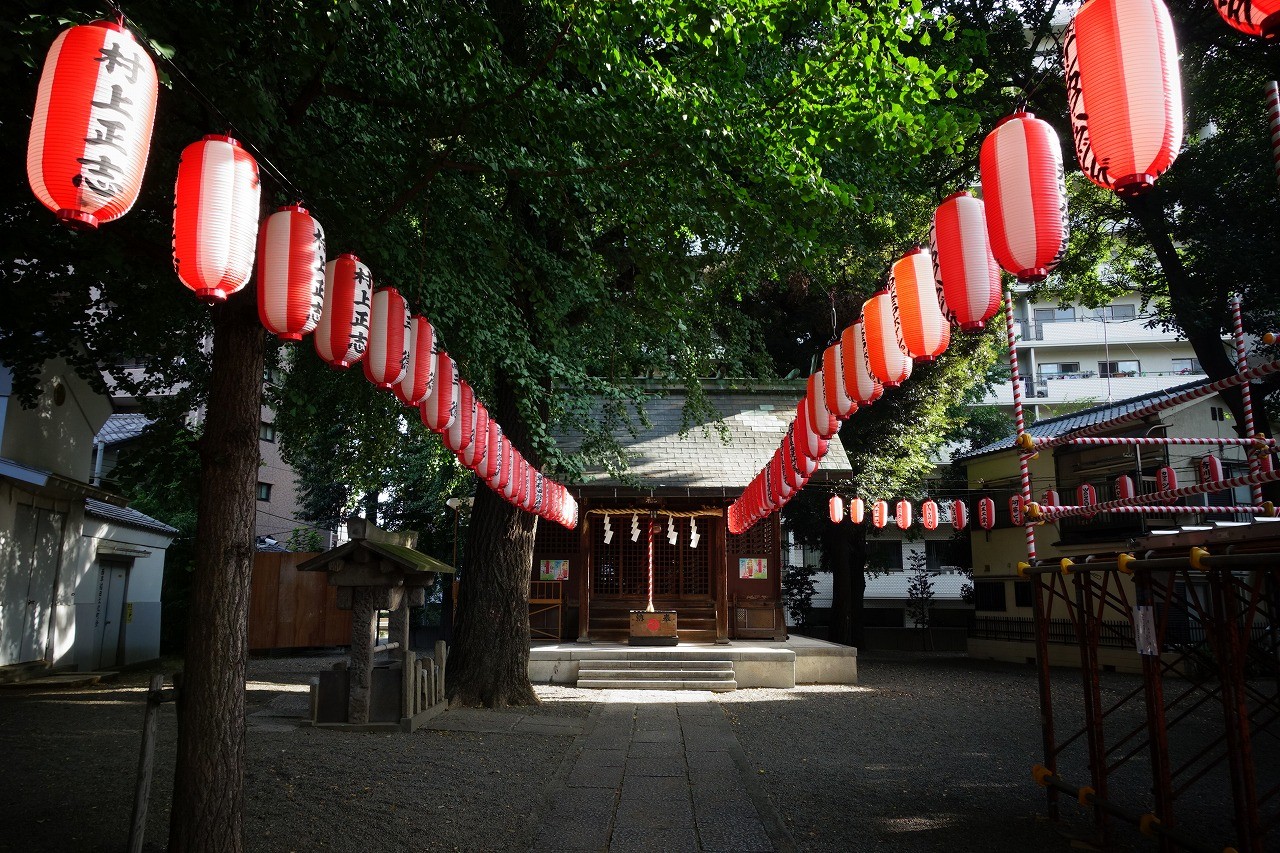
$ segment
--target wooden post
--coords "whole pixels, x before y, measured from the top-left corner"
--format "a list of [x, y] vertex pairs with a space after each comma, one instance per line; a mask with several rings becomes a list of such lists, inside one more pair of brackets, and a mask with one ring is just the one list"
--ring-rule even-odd
[[581, 510], [580, 536], [577, 565], [578, 569], [578, 643], [590, 643], [589, 630], [590, 588], [590, 575], [592, 571], [593, 561], [590, 517], [586, 513], [585, 500]]
[[434, 653], [435, 673], [435, 693], [437, 701], [442, 700], [445, 695], [445, 670], [447, 654], [447, 646], [443, 640], [438, 640], [435, 645]]
[[140, 751], [135, 794], [128, 845], [128, 853], [141, 853], [145, 839], [146, 819], [151, 787], [158, 722], [158, 716], [164, 677], [160, 673], [152, 676], [147, 694], [144, 715], [143, 733]]
[[393, 643], [400, 643], [401, 660], [407, 660], [410, 647], [409, 639], [410, 635], [409, 604], [409, 595], [402, 595], [402, 600], [398, 607], [392, 608], [388, 616], [388, 642]]
[[414, 714], [414, 668], [416, 657], [412, 651], [405, 649], [402, 653], [402, 692], [401, 703], [402, 707], [401, 716], [411, 718]]
[[352, 612], [352, 637], [350, 651], [348, 724], [363, 724], [369, 721], [371, 677], [376, 639], [378, 611], [377, 604], [377, 589], [370, 587], [354, 587], [353, 591]]
[[716, 644], [725, 644], [729, 642], [728, 570], [727, 525], [723, 517], [716, 526], [715, 546], [718, 553], [716, 577]]

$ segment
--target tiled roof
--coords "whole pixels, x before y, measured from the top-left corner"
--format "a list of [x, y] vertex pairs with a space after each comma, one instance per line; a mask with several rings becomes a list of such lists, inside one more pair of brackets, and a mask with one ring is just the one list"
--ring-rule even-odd
[[[1112, 403], [1103, 404], [1072, 413], [1037, 421], [1026, 429], [1035, 438], [1054, 438], [1088, 426], [1101, 423], [1132, 412], [1156, 402], [1204, 385], [1208, 380], [1198, 381], [1164, 389]], [[1016, 433], [980, 448], [956, 456], [953, 461], [965, 461], [984, 455], [1014, 448]]]
[[[628, 457], [627, 476], [636, 478], [641, 488], [744, 488], [768, 461], [782, 441], [804, 391], [803, 383], [774, 384], [760, 390], [732, 387], [705, 387], [707, 400], [722, 418], [693, 424], [681, 435], [686, 394], [679, 387], [647, 399], [643, 408], [651, 426], [644, 428], [632, 412], [638, 435], [633, 436], [623, 427], [614, 433]], [[841, 442], [832, 440], [827, 456], [820, 463], [818, 476], [843, 477], [852, 471]], [[598, 466], [585, 471], [585, 484], [627, 486]], [[575, 453], [582, 447], [582, 435], [571, 433], [555, 436], [564, 451]]]
[[177, 534], [179, 530], [129, 507], [119, 507], [92, 499], [86, 499], [85, 504], [86, 515], [130, 527], [171, 535]]
[[136, 438], [152, 421], [142, 414], [138, 413], [111, 414], [95, 437], [95, 442], [104, 443], [110, 445]]

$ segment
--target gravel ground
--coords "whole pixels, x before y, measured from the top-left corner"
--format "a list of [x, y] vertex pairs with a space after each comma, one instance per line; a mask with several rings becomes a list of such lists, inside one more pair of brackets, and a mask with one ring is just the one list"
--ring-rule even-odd
[[[792, 691], [752, 689], [705, 698], [720, 703], [766, 795], [801, 850], [985, 851], [1068, 851], [1065, 832], [1085, 833], [1088, 816], [1069, 799], [1062, 805], [1063, 827], [1043, 821], [1044, 797], [1028, 775], [1041, 750], [1033, 669], [942, 655], [862, 655], [859, 687], [805, 687]], [[542, 707], [497, 711], [450, 711], [412, 735], [339, 733], [296, 726], [307, 707], [305, 680], [336, 657], [256, 658], [250, 667], [246, 847], [252, 851], [523, 850], [560, 792], [563, 762], [576, 756], [575, 741], [601, 692], [539, 686]], [[109, 685], [74, 691], [0, 690], [0, 816], [0, 851], [120, 851], [126, 840], [147, 675], [132, 673]], [[1229, 795], [1220, 773], [1198, 786], [1183, 823], [1215, 842], [1229, 837]], [[148, 839], [166, 837], [175, 733], [173, 709], [162, 711]], [[1153, 843], [1120, 826], [1115, 849], [1151, 851]], [[1107, 703], [1141, 683], [1133, 677], [1106, 678]], [[1085, 781], [1084, 763], [1076, 748], [1061, 766], [1064, 778]], [[1060, 696], [1079, 694], [1079, 673], [1064, 671], [1056, 676]], [[1138, 761], [1127, 794], [1141, 808], [1143, 762]], [[1273, 740], [1259, 748], [1259, 767], [1280, 767]], [[1070, 714], [1060, 711], [1059, 731], [1070, 731]], [[635, 701], [664, 701], [662, 694], [647, 694]], [[1114, 733], [1133, 720], [1116, 719]]]
[[[1090, 815], [1070, 798], [1062, 799], [1060, 825], [1045, 821], [1045, 793], [1031, 782], [1030, 768], [1043, 759], [1036, 679], [1032, 667], [981, 661], [950, 655], [862, 653], [859, 660], [859, 686], [806, 686], [793, 690], [741, 690], [718, 697], [729, 714], [738, 739], [801, 850], [981, 851], [985, 853], [1070, 850], [1070, 839], [1089, 837]], [[1229, 785], [1221, 773], [1205, 778], [1179, 806], [1183, 826], [1201, 838], [1222, 842], [1231, 837]], [[1145, 750], [1118, 779], [1114, 798], [1137, 812], [1150, 810]], [[1060, 737], [1079, 728], [1081, 716], [1069, 712], [1081, 689], [1079, 671], [1063, 670], [1053, 674]], [[1178, 730], [1179, 741], [1189, 744], [1221, 723], [1220, 706], [1209, 701], [1204, 719], [1184, 722]], [[1087, 763], [1080, 743], [1064, 753], [1059, 772], [1075, 785], [1088, 783]], [[1142, 685], [1139, 677], [1109, 674], [1103, 677], [1104, 707]], [[1154, 851], [1155, 844], [1124, 824], [1115, 825], [1114, 851]], [[1108, 737], [1114, 741], [1142, 718], [1140, 696], [1136, 715], [1118, 716], [1108, 724]], [[1267, 754], [1258, 756], [1259, 767], [1277, 767], [1273, 738], [1258, 742]]]

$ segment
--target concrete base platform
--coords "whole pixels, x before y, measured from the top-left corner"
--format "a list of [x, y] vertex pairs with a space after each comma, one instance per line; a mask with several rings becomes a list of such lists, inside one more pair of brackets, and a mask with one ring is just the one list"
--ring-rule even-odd
[[857, 684], [857, 652], [855, 648], [805, 637], [794, 636], [785, 641], [734, 641], [727, 644], [701, 643], [682, 643], [669, 649], [638, 648], [618, 643], [537, 642], [531, 645], [528, 677], [534, 683], [574, 684], [578, 682], [579, 666], [582, 661], [731, 661], [737, 688], [763, 687], [791, 688], [799, 684]]

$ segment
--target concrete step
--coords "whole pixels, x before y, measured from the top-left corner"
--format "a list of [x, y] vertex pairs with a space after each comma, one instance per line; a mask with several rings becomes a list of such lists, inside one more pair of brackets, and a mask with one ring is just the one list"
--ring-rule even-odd
[[696, 680], [629, 680], [597, 679], [585, 680], [580, 677], [577, 683], [578, 687], [586, 689], [664, 690], [668, 691], [687, 690], [697, 690], [719, 692], [729, 692], [737, 689], [737, 682], [732, 680], [694, 681]]
[[580, 671], [617, 671], [638, 670], [661, 671], [685, 671], [689, 670], [733, 672], [733, 661], [723, 660], [672, 659], [650, 658], [633, 658], [616, 660], [600, 659], [583, 660], [580, 665]]
[[63, 672], [31, 678], [23, 681], [4, 684], [0, 684], [0, 687], [35, 689], [77, 689], [113, 681], [120, 676], [118, 672], [109, 671], [105, 672]]
[[50, 670], [49, 664], [45, 661], [34, 661], [0, 667], [0, 685], [19, 683], [48, 674]]
[[722, 670], [683, 669], [679, 670], [663, 669], [620, 669], [616, 670], [592, 668], [588, 669], [580, 667], [578, 676], [580, 684], [583, 680], [661, 680], [688, 681], [734, 680], [735, 674], [732, 669]]

